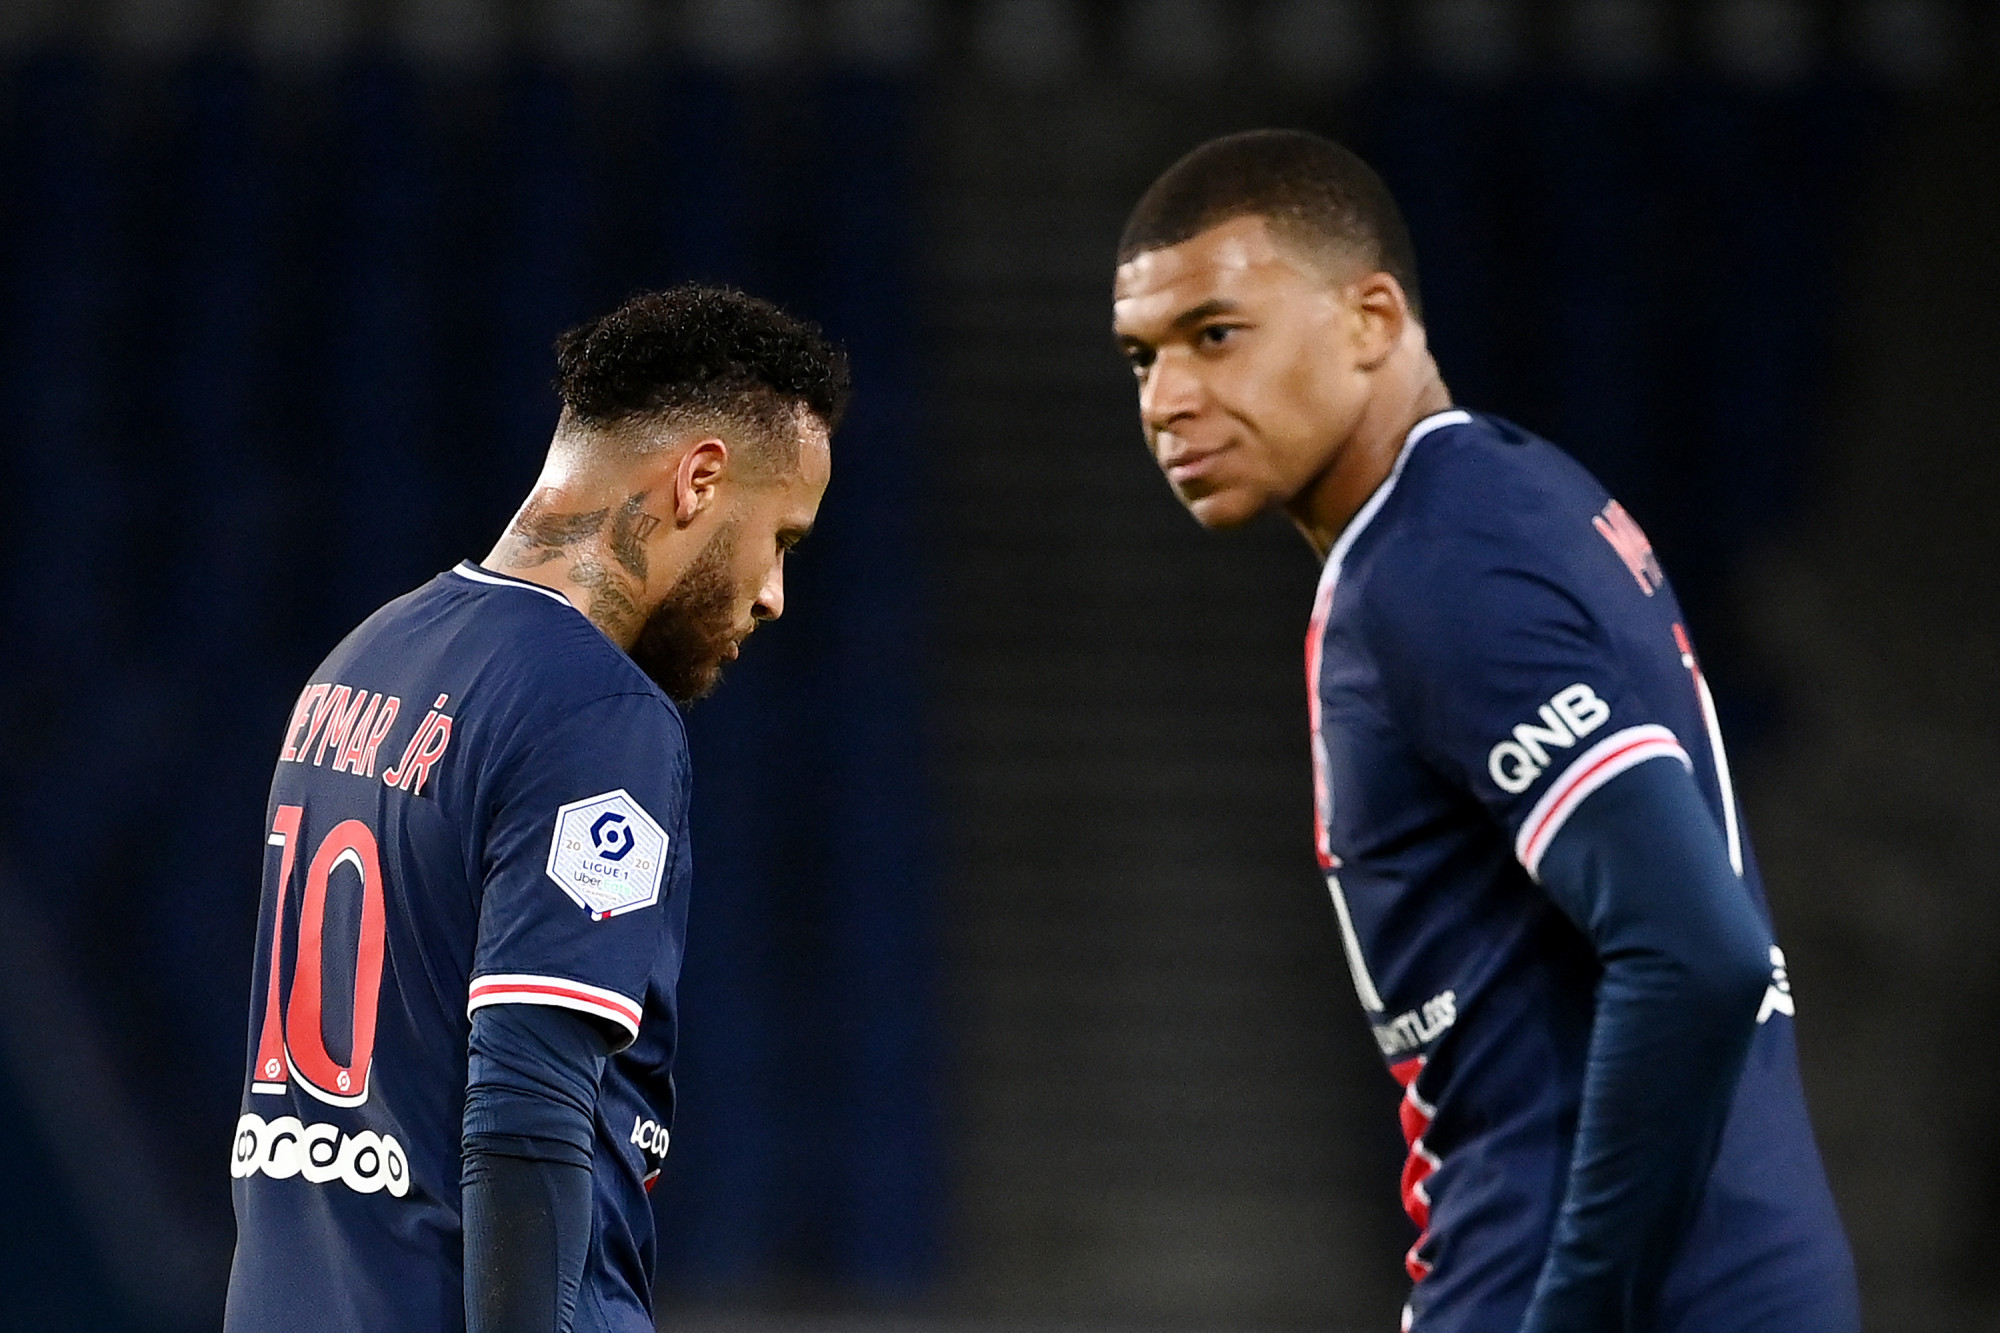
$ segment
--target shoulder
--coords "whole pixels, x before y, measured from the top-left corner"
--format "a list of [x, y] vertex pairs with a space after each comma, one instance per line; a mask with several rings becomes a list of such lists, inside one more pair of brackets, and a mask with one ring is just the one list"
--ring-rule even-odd
[[1555, 445], [1499, 418], [1474, 414], [1465, 424], [1436, 431], [1411, 451], [1383, 517], [1382, 547], [1405, 557], [1443, 545], [1446, 551], [1506, 558], [1523, 562], [1546, 562], [1567, 550], [1576, 538], [1591, 533], [1591, 520], [1609, 501], [1609, 496], [1591, 474]]
[[678, 747], [685, 748], [685, 727], [677, 708], [633, 660], [563, 596], [538, 585], [492, 573], [466, 562], [378, 613], [392, 618], [378, 629], [378, 637], [401, 640], [401, 652], [432, 658], [436, 679], [461, 681], [466, 689], [459, 706], [524, 742], [551, 728], [595, 723], [610, 744], [621, 727], [638, 732], [631, 740], [653, 746], [666, 736]]
[[1592, 524], [1611, 501], [1592, 475], [1555, 446], [1497, 418], [1473, 415], [1462, 424], [1434, 431], [1410, 451], [1390, 493], [1337, 572], [1332, 621], [1344, 624], [1385, 667], [1436, 672], [1442, 665], [1476, 659], [1479, 645], [1522, 636], [1597, 637], [1597, 604], [1614, 575], [1630, 578]]
[[531, 734], [546, 732], [577, 739], [587, 737], [594, 746], [609, 751], [635, 748], [654, 753], [663, 747], [684, 756], [687, 746], [685, 723], [678, 709], [627, 655], [580, 615], [572, 611], [567, 619], [550, 625], [519, 658], [494, 665], [491, 680], [492, 698], [526, 726]]
[[1436, 431], [1413, 448], [1371, 528], [1356, 545], [1340, 578], [1373, 617], [1422, 612], [1427, 607], [1472, 612], [1512, 588], [1548, 586], [1579, 593], [1617, 564], [1593, 556], [1589, 543], [1603, 546], [1592, 525], [1611, 500], [1600, 484], [1581, 466], [1555, 446], [1498, 418], [1474, 415], [1463, 424]]

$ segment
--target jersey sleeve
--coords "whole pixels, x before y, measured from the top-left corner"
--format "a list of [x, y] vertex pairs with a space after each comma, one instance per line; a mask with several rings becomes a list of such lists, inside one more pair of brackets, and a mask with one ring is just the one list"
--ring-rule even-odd
[[635, 693], [604, 697], [570, 712], [528, 739], [487, 800], [493, 813], [482, 854], [483, 893], [467, 1011], [497, 1004], [543, 1004], [581, 1011], [609, 1024], [621, 1049], [638, 1035], [648, 981], [664, 950], [678, 949], [668, 902], [684, 857], [689, 762], [679, 719], [656, 697]]
[[1427, 760], [1475, 794], [1510, 831], [1518, 861], [1538, 878], [1541, 859], [1567, 820], [1591, 793], [1638, 764], [1667, 757], [1693, 767], [1681, 740], [1633, 686], [1612, 637], [1568, 586], [1564, 574], [1494, 536], [1430, 549], [1395, 572], [1392, 595], [1366, 607], [1369, 635], [1398, 721]]

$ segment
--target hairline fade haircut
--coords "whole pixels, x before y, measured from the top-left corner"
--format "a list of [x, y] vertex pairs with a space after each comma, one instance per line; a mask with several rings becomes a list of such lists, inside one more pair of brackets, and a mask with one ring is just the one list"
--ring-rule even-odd
[[566, 331], [555, 341], [556, 389], [563, 403], [564, 429], [631, 438], [633, 426], [716, 431], [737, 437], [754, 471], [783, 475], [798, 466], [802, 413], [817, 419], [830, 431], [838, 424], [852, 391], [847, 356], [812, 323], [733, 288], [684, 284], [662, 290], [636, 293], [610, 313]]
[[1414, 318], [1423, 319], [1414, 249], [1399, 208], [1379, 175], [1351, 150], [1318, 135], [1296, 130], [1262, 129], [1215, 138], [1197, 147], [1158, 176], [1133, 209], [1120, 238], [1116, 262], [1121, 265], [1143, 253], [1180, 244], [1216, 226], [1243, 216], [1263, 216], [1276, 233], [1318, 257], [1353, 256], [1396, 279], [1404, 291]]

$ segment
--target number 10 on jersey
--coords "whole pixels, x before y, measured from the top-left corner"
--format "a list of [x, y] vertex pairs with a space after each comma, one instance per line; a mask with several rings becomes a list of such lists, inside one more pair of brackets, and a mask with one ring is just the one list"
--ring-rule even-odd
[[[286, 908], [295, 866], [303, 806], [280, 805], [267, 843], [282, 850], [271, 919], [265, 1003], [251, 1091], [281, 1094], [293, 1078], [312, 1097], [335, 1106], [359, 1106], [367, 1101], [380, 986], [385, 958], [386, 912], [378, 846], [374, 833], [358, 819], [340, 822], [325, 835], [309, 860], [299, 916], [289, 989], [284, 984]], [[336, 869], [349, 868], [360, 878], [360, 920], [353, 976], [349, 1057], [343, 1065], [328, 1052], [323, 1022], [325, 929], [329, 888]]]

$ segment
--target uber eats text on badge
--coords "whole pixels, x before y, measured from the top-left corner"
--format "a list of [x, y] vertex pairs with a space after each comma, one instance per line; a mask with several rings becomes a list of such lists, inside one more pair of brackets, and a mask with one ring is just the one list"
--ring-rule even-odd
[[598, 920], [649, 906], [659, 901], [669, 839], [661, 827], [627, 791], [619, 789], [562, 805], [556, 813], [546, 873], [565, 893]]

